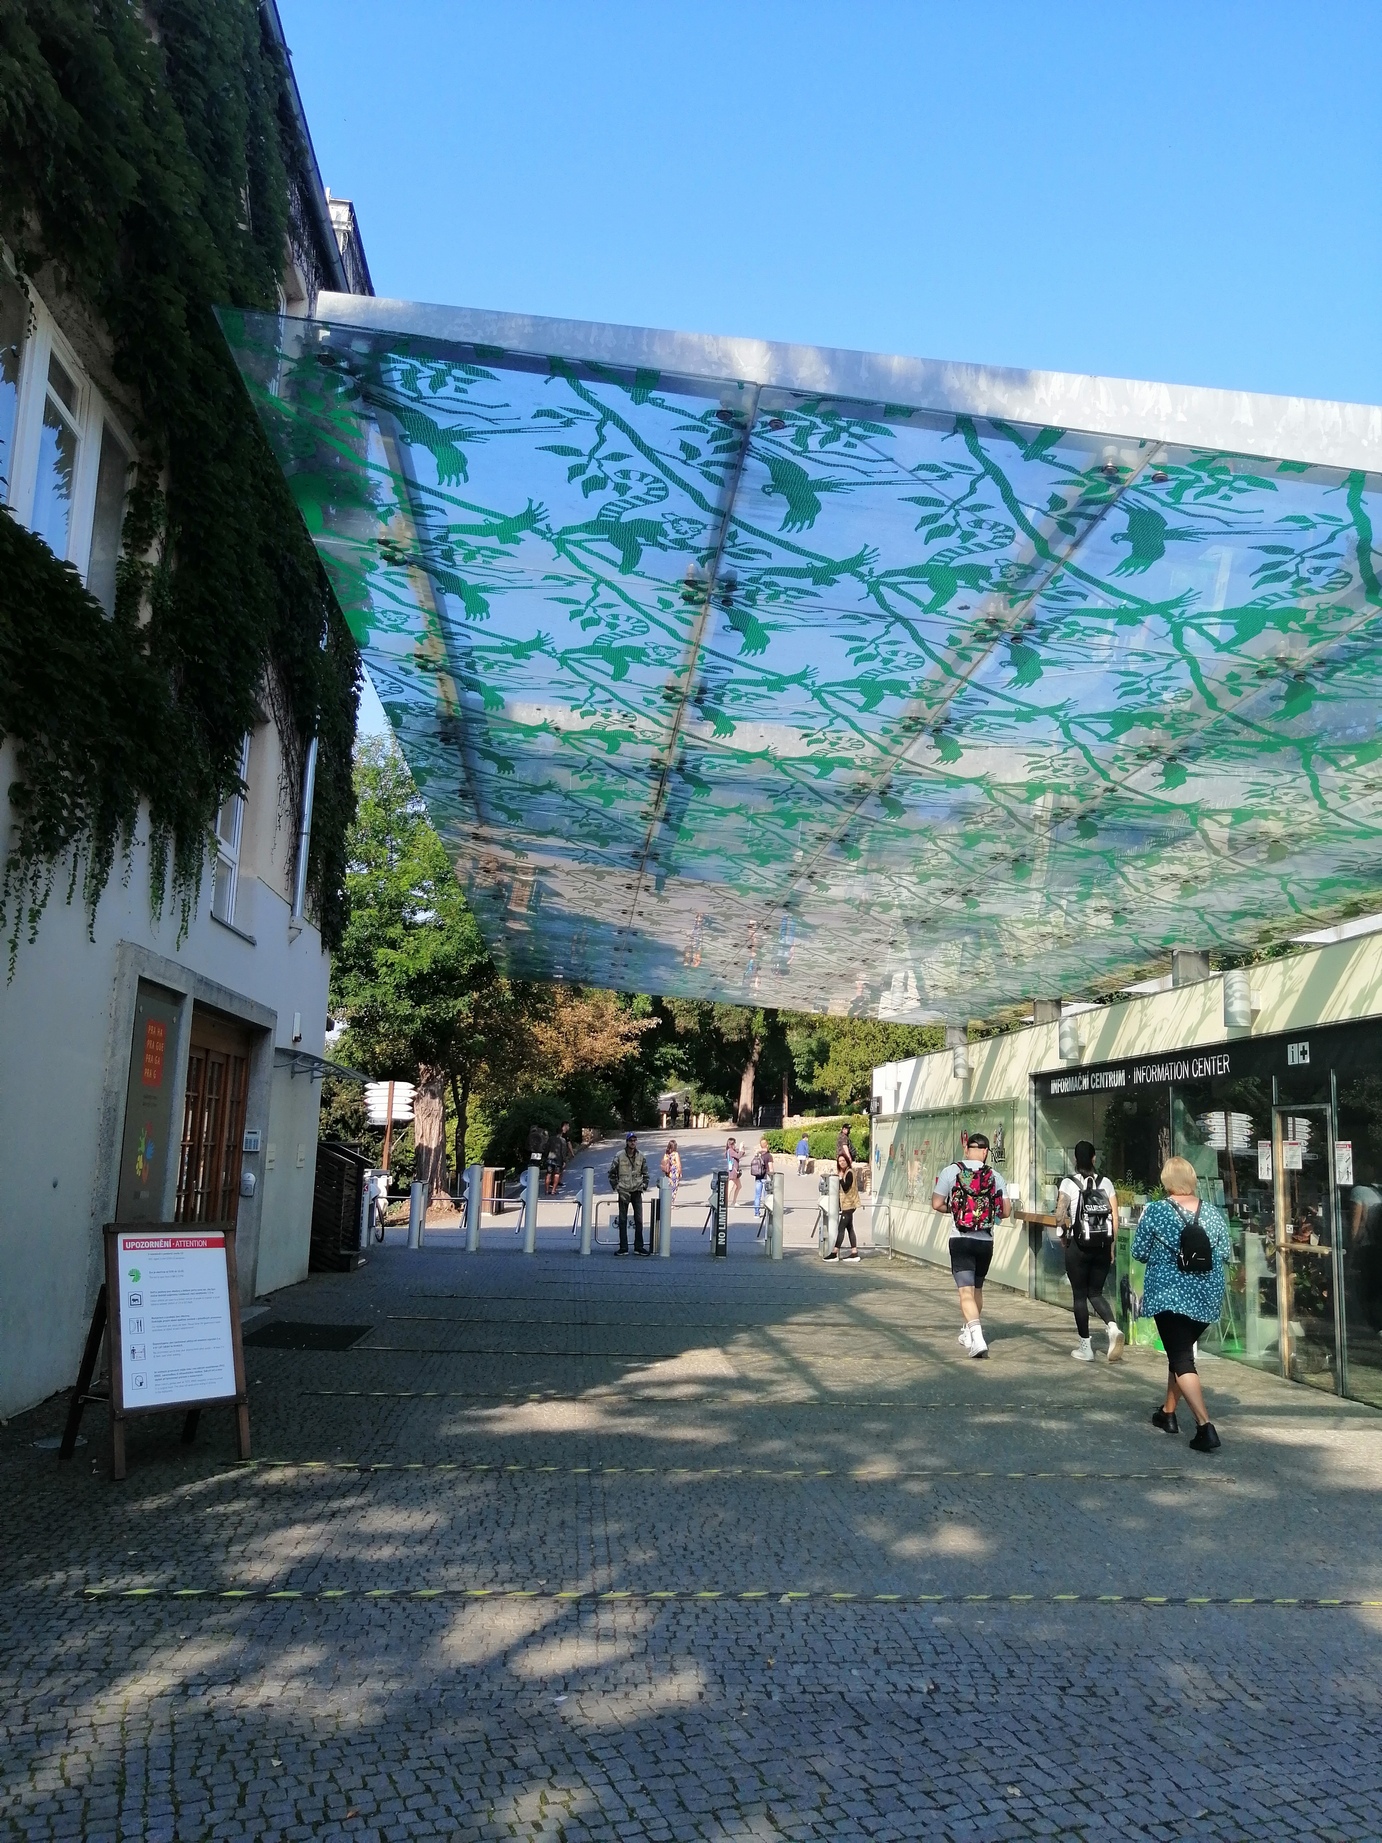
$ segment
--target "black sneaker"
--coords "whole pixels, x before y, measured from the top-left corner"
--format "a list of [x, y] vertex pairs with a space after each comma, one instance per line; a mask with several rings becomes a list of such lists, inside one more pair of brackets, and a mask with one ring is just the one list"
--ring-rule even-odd
[[1179, 1434], [1179, 1428], [1176, 1414], [1172, 1412], [1168, 1414], [1162, 1409], [1157, 1409], [1151, 1416], [1152, 1424], [1169, 1434]]
[[1207, 1422], [1198, 1428], [1194, 1436], [1188, 1443], [1193, 1450], [1207, 1453], [1219, 1450], [1222, 1444], [1213, 1423]]

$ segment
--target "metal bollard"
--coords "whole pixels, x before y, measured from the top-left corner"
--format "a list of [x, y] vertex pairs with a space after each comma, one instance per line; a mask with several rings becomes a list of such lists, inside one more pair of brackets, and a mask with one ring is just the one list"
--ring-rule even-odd
[[424, 1181], [416, 1181], [411, 1185], [409, 1210], [408, 1247], [415, 1250], [422, 1248], [426, 1222], [426, 1199], [427, 1187]]
[[785, 1210], [785, 1173], [775, 1172], [772, 1178], [772, 1194], [773, 1206], [768, 1249], [770, 1259], [777, 1261], [783, 1260], [783, 1241]]
[[482, 1202], [483, 1166], [477, 1164], [467, 1167], [465, 1174], [465, 1182], [467, 1202], [466, 1215], [466, 1252], [473, 1253], [479, 1252]]
[[670, 1180], [664, 1177], [659, 1180], [658, 1192], [659, 1200], [659, 1212], [658, 1255], [663, 1258], [670, 1258], [672, 1238], [672, 1189]]
[[540, 1166], [530, 1163], [524, 1174], [524, 1218], [522, 1250], [526, 1256], [535, 1253], [535, 1242], [540, 1176]]
[[361, 1254], [365, 1254], [370, 1246], [373, 1221], [373, 1204], [375, 1193], [374, 1181], [377, 1175], [375, 1169], [371, 1168], [365, 1171], [362, 1189], [358, 1247]]
[[589, 1256], [591, 1252], [592, 1232], [595, 1212], [594, 1195], [594, 1180], [595, 1176], [593, 1168], [587, 1168], [582, 1175], [580, 1251], [581, 1256]]
[[829, 1248], [833, 1248], [838, 1237], [840, 1212], [839, 1193], [840, 1184], [838, 1170], [828, 1173], [827, 1206], [827, 1240]]

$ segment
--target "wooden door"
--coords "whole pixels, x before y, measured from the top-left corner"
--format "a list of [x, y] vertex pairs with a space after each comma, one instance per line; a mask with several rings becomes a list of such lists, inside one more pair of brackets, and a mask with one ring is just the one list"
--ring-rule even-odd
[[178, 1222], [235, 1224], [237, 1216], [249, 1066], [249, 1037], [229, 1023], [195, 1009], [191, 1032], [175, 1214]]

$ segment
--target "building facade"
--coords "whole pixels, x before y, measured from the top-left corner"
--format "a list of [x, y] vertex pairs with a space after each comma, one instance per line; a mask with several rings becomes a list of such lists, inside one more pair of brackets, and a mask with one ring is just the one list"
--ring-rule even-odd
[[[19, 1410], [72, 1383], [102, 1273], [102, 1224], [116, 1220], [235, 1222], [242, 1296], [247, 1302], [307, 1273], [329, 962], [304, 890], [316, 746], [288, 748], [266, 694], [240, 759], [243, 788], [217, 812], [198, 904], [185, 928], [176, 901], [156, 915], [150, 901], [148, 812], [141, 811], [130, 860], [111, 877], [89, 923], [81, 898], [66, 900], [63, 868], [33, 941], [21, 941], [11, 977], [0, 988], [0, 1416]], [[113, 611], [127, 497], [138, 461], [139, 409], [113, 371], [110, 340], [89, 309], [44, 269], [21, 280], [0, 244], [0, 504], [73, 568], [108, 615]], [[370, 287], [353, 209], [326, 200], [290, 76], [301, 141], [289, 177], [289, 216], [280, 301], [284, 313], [311, 311], [318, 288]], [[0, 742], [0, 849], [13, 835], [14, 746]], [[260, 7], [266, 33], [282, 38], [275, 9]]]
[[1130, 1258], [1131, 1231], [1169, 1155], [1185, 1156], [1199, 1173], [1201, 1194], [1225, 1208], [1233, 1245], [1224, 1312], [1202, 1342], [1206, 1350], [1382, 1406], [1382, 935], [1372, 933], [1103, 1006], [1089, 1007], [990, 1039], [874, 1070], [876, 1235], [895, 1251], [940, 1264], [948, 1263], [949, 1219], [931, 1210], [932, 1185], [968, 1132], [985, 1132], [1019, 1206], [997, 1234], [993, 1278], [1056, 1304], [1071, 1298], [1051, 1220], [1059, 1178], [1073, 1170], [1073, 1146], [1089, 1139], [1119, 1194], [1121, 1226], [1109, 1292], [1132, 1342], [1156, 1346], [1155, 1325], [1141, 1313], [1141, 1269]]

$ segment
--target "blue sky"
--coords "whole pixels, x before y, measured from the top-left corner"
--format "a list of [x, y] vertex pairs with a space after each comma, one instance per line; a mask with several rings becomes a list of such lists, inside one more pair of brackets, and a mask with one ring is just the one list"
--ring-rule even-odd
[[279, 0], [325, 183], [355, 200], [378, 293], [423, 300], [980, 361], [1382, 402], [1382, 5], [1341, 0], [1162, 0], [1157, 6], [1036, 0], [735, 0], [568, 0]]

